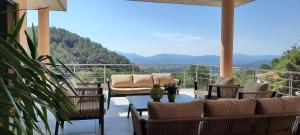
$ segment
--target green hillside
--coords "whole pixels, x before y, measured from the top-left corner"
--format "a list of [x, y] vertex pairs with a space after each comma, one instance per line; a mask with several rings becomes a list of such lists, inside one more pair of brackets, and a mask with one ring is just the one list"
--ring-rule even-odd
[[90, 38], [85, 38], [78, 35], [70, 32], [66, 30], [59, 28], [52, 28], [54, 27], [50, 28], [50, 37], [51, 55], [56, 58], [67, 64], [129, 64], [131, 63], [126, 57], [119, 55], [115, 52], [111, 51], [104, 47], [99, 43], [94, 42], [89, 39]]

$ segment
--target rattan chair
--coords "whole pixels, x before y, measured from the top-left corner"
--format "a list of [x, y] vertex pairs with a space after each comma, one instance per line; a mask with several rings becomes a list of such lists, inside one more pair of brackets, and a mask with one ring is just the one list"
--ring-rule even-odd
[[293, 114], [271, 115], [262, 115], [231, 117], [202, 117], [191, 119], [181, 119], [159, 120], [147, 120], [141, 117], [132, 104], [131, 107], [132, 119], [134, 130], [134, 134], [137, 135], [299, 135], [299, 130], [300, 114]]
[[[69, 120], [80, 120], [95, 119], [99, 119], [99, 123], [101, 126], [101, 135], [105, 134], [104, 133], [104, 117], [105, 111], [104, 106], [105, 98], [103, 94], [103, 88], [100, 87], [100, 84], [98, 84], [98, 87], [92, 88], [75, 88], [78, 94], [78, 96], [68, 96], [73, 103], [75, 104], [77, 112], [72, 114], [68, 115]], [[59, 123], [63, 129], [64, 125], [64, 119], [60, 119], [60, 120], [56, 122], [55, 135], [59, 134], [58, 133]]]

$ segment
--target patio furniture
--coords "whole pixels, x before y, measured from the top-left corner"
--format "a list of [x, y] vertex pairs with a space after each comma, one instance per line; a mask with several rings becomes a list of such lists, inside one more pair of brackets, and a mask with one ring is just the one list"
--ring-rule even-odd
[[[220, 78], [213, 84], [209, 84], [209, 80], [207, 80], [195, 81], [194, 84], [195, 92], [194, 90], [195, 96], [195, 97], [204, 96], [203, 93], [203, 91], [207, 91], [208, 92], [206, 96], [205, 94], [205, 98], [211, 99], [224, 98], [236, 98], [239, 89], [239, 85], [234, 84], [234, 78]], [[198, 89], [201, 88], [203, 89]]]
[[[101, 135], [105, 134], [104, 133], [104, 118], [105, 110], [104, 106], [105, 98], [103, 94], [103, 90], [98, 83], [98, 87], [90, 88], [92, 87], [82, 88], [75, 88], [76, 93], [77, 91], [77, 97], [74, 93], [70, 92], [66, 94], [69, 99], [73, 102], [76, 108], [77, 112], [72, 114], [68, 115], [69, 120], [80, 120], [95, 119], [99, 119], [99, 123], [101, 126]], [[60, 119], [60, 120], [56, 122], [55, 135], [58, 135], [59, 121], [61, 124], [62, 129], [64, 126], [64, 119]]]
[[[141, 116], [143, 111], [147, 111], [148, 109], [147, 107], [148, 103], [152, 101], [151, 97], [148, 95], [136, 95], [134, 96], [127, 96], [126, 98], [128, 99], [129, 103], [128, 113], [127, 117], [129, 117], [130, 113], [130, 105], [133, 105], [139, 113]], [[175, 101], [176, 103], [187, 102], [195, 100], [195, 99], [187, 95], [183, 94], [178, 94], [180, 95], [176, 95]], [[161, 102], [168, 102], [168, 98], [167, 95], [164, 95], [162, 99], [161, 98]]]
[[[174, 79], [171, 74], [172, 73], [153, 73], [151, 74], [142, 74], [144, 75], [138, 74], [118, 75], [111, 75], [111, 79], [107, 79], [108, 90], [108, 94], [107, 109], [109, 109], [110, 105], [110, 101], [111, 97], [123, 97], [129, 95], [149, 95], [150, 92], [154, 84], [154, 82], [158, 82], [162, 89], [164, 85], [170, 83], [174, 83], [178, 86], [179, 89], [181, 83], [179, 79]], [[178, 94], [179, 94], [179, 90], [178, 88], [177, 93]]]
[[[253, 99], [245, 99], [241, 100], [235, 99], [209, 100], [203, 101], [201, 106], [201, 101], [197, 103], [187, 103], [184, 107], [180, 105], [174, 105], [174, 103], [149, 103], [149, 120], [141, 117], [135, 107], [131, 104], [130, 108], [132, 115], [132, 119], [135, 135], [214, 135], [298, 135], [300, 131], [300, 97], [292, 97], [290, 98], [275, 98]], [[199, 114], [199, 110], [203, 112], [203, 114]], [[192, 104], [199, 104], [196, 106]], [[278, 106], [274, 106], [275, 103]]]
[[276, 91], [274, 91], [270, 90], [269, 85], [270, 84], [262, 83], [258, 83], [253, 81], [250, 81], [246, 82], [246, 83], [244, 87], [240, 87], [242, 88], [239, 92], [239, 99], [250, 98], [270, 98], [275, 97], [276, 93]]

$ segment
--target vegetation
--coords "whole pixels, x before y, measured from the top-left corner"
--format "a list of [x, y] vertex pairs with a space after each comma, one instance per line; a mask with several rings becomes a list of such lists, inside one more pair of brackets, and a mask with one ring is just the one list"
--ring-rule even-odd
[[126, 57], [119, 55], [115, 52], [111, 51], [106, 48], [105, 48], [99, 43], [94, 42], [87, 38], [80, 37], [79, 35], [75, 34], [63, 29], [59, 28], [53, 28], [55, 27], [51, 28], [50, 29], [50, 38], [51, 54], [54, 58], [59, 59], [64, 63], [71, 64], [130, 64], [130, 62]]
[[[48, 122], [48, 113], [50, 112], [56, 119], [61, 118], [68, 119], [67, 114], [75, 112], [75, 108], [73, 104], [65, 95], [63, 91], [67, 89], [74, 90], [68, 80], [65, 79], [65, 75], [61, 69], [68, 71], [68, 73], [74, 75], [71, 71], [66, 68], [62, 62], [47, 55], [39, 55], [37, 52], [37, 42], [34, 30], [32, 30], [33, 39], [27, 35], [28, 49], [28, 54], [20, 43], [16, 40], [20, 30], [24, 18], [24, 14], [23, 16], [12, 29], [11, 33], [1, 33], [0, 42], [0, 73], [0, 133], [4, 135], [15, 135], [13, 134], [22, 135], [33, 135], [34, 131], [38, 134], [51, 134], [50, 128]], [[61, 66], [56, 65], [57, 61]], [[45, 131], [41, 130], [45, 128]], [[44, 125], [44, 127], [40, 126]]]
[[[261, 69], [267, 69], [280, 70], [287, 71], [300, 72], [300, 47], [296, 45], [290, 49], [284, 52], [280, 58], [277, 58], [272, 60], [272, 64], [267, 66], [266, 65], [261, 67]], [[269, 78], [268, 81], [271, 85], [273, 90], [275, 90], [284, 93], [288, 93], [289, 82], [288, 80], [290, 76], [290, 74], [286, 72], [287, 73], [278, 73], [274, 72], [273, 74], [277, 74], [280, 78]], [[296, 89], [294, 88], [300, 88], [300, 82], [298, 81], [293, 81], [293, 86], [295, 92]], [[299, 80], [300, 76], [300, 74], [298, 73], [292, 75], [293, 80]]]

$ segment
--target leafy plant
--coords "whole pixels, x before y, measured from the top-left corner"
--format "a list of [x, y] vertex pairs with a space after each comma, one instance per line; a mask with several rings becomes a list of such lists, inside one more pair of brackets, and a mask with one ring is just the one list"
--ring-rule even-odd
[[[54, 115], [56, 119], [63, 118], [68, 119], [67, 115], [75, 111], [74, 104], [64, 95], [64, 90], [69, 89], [75, 92], [68, 80], [65, 78], [66, 74], [62, 71], [66, 71], [70, 74], [77, 78], [62, 62], [47, 55], [39, 55], [37, 52], [38, 44], [34, 29], [32, 29], [33, 37], [31, 40], [26, 31], [28, 46], [28, 53], [16, 39], [19, 34], [21, 26], [24, 20], [25, 13], [20, 20], [18, 20], [9, 33], [1, 33], [0, 42], [0, 74], [0, 134], [13, 135], [15, 134], [20, 135], [32, 135], [35, 131], [39, 134], [51, 134], [50, 128], [48, 122], [47, 111]], [[44, 128], [39, 127], [44, 124]]]
[[176, 84], [172, 83], [169, 83], [164, 85], [165, 90], [167, 90], [169, 94], [175, 94], [178, 87], [177, 88]]

